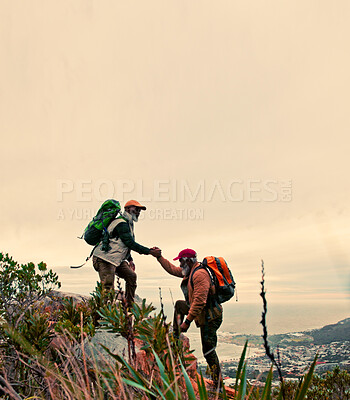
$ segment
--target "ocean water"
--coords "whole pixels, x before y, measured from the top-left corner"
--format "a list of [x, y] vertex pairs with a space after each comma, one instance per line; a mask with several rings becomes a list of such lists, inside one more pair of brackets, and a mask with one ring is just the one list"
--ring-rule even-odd
[[[235, 344], [220, 343], [219, 340], [218, 345], [216, 350], [220, 361], [231, 359], [238, 359], [242, 352], [243, 346], [233, 345]], [[190, 340], [190, 350], [194, 350], [194, 354], [199, 362], [205, 362], [201, 349], [201, 342], [199, 333], [199, 329], [198, 332], [191, 332], [186, 334]]]
[[[331, 304], [324, 301], [320, 303], [298, 303], [268, 304], [266, 317], [268, 333], [272, 334], [294, 332], [298, 332], [313, 329], [320, 328], [326, 325], [336, 323], [341, 320], [350, 317], [350, 300], [334, 301]], [[231, 332], [235, 332], [249, 334], [262, 334], [262, 327], [260, 323], [262, 311], [262, 305], [250, 304], [242, 304], [231, 302], [224, 306], [224, 320], [222, 326], [222, 330]]]

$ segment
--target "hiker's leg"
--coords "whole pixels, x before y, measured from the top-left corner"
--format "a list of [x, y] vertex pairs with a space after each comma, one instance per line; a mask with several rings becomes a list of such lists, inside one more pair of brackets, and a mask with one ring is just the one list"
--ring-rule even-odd
[[131, 269], [128, 263], [129, 262], [123, 261], [120, 265], [120, 266], [116, 268], [116, 273], [120, 278], [124, 279], [126, 283], [125, 294], [126, 299], [128, 308], [129, 307], [131, 307], [133, 302], [134, 302], [134, 298], [137, 285], [137, 276], [135, 272]]
[[100, 279], [100, 281], [102, 285], [105, 290], [110, 290], [114, 289], [115, 271], [115, 266], [112, 264], [106, 261], [94, 256], [93, 259], [93, 263], [94, 269], [98, 272]]
[[217, 331], [220, 326], [222, 322], [222, 317], [206, 323], [206, 325], [200, 327], [201, 334], [202, 348], [203, 354], [207, 362], [211, 372], [213, 382], [216, 388], [222, 385], [222, 379], [220, 366], [218, 357], [215, 349], [217, 344]]
[[180, 326], [182, 323], [184, 319], [185, 315], [187, 315], [189, 310], [189, 306], [187, 305], [186, 301], [182, 300], [178, 300], [175, 304], [174, 312], [173, 325], [173, 331], [175, 336], [179, 337], [180, 333]]

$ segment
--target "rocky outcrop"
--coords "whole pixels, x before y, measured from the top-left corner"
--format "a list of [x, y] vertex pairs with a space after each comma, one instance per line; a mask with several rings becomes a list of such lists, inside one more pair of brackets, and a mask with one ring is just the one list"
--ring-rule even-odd
[[[128, 359], [128, 343], [127, 339], [115, 333], [109, 332], [106, 330], [101, 329], [97, 329], [95, 335], [91, 338], [86, 338], [83, 343], [83, 347], [85, 354], [86, 358], [93, 363], [97, 362], [101, 364], [108, 363], [114, 363], [115, 361], [113, 357], [103, 348], [107, 347], [112, 354], [117, 354], [123, 358]], [[82, 348], [79, 344], [76, 349], [77, 356], [81, 356]]]

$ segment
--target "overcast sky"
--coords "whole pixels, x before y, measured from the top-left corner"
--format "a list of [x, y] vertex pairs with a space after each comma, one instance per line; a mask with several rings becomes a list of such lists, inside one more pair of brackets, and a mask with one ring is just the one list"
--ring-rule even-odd
[[[259, 302], [260, 263], [264, 258], [269, 299], [274, 302], [309, 301], [350, 302], [349, 128], [350, 64], [350, 5], [348, 1], [154, 1], [140, 2], [83, 0], [31, 1], [3, 0], [0, 6], [0, 114], [1, 150], [1, 249], [22, 262], [45, 260], [59, 275], [65, 291], [91, 293], [98, 277], [90, 262], [80, 270], [70, 270], [68, 266], [82, 263], [92, 248], [77, 238], [104, 199], [113, 197], [123, 202], [135, 197], [148, 207], [135, 229], [137, 241], [145, 246], [160, 246], [167, 258], [174, 258], [181, 249], [191, 246], [202, 257], [213, 254], [223, 256], [232, 268], [242, 302]], [[152, 257], [136, 255], [139, 295], [157, 298], [159, 285], [179, 296], [178, 280], [167, 275]]]

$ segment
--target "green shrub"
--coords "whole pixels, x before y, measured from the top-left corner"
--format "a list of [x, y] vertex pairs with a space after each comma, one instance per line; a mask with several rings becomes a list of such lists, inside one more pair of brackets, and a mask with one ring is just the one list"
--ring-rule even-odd
[[61, 286], [57, 274], [52, 271], [47, 269], [47, 265], [42, 262], [37, 265], [37, 269], [34, 263], [20, 264], [7, 254], [0, 253], [0, 309], [2, 315], [8, 323], [17, 324], [24, 314], [34, 303], [43, 298], [52, 290]]
[[307, 398], [311, 400], [350, 400], [350, 375], [348, 371], [344, 370], [340, 370], [337, 366], [333, 371], [329, 371], [322, 376], [315, 375], [311, 383], [311, 386], [307, 394]]
[[93, 322], [93, 312], [90, 307], [89, 303], [85, 302], [76, 303], [72, 297], [63, 299], [62, 306], [59, 313], [58, 318], [57, 324], [55, 326], [55, 330], [60, 333], [68, 333], [72, 340], [80, 341], [82, 332], [84, 336], [93, 336], [95, 333], [95, 326]]
[[29, 341], [36, 350], [41, 351], [46, 351], [50, 344], [54, 334], [53, 330], [50, 326], [49, 316], [41, 310], [32, 308], [33, 309], [27, 310], [21, 323], [18, 327], [18, 331], [22, 334], [25, 339]]

